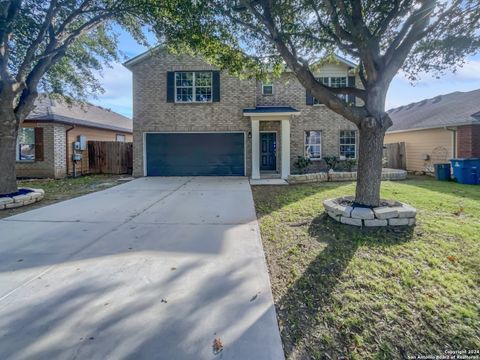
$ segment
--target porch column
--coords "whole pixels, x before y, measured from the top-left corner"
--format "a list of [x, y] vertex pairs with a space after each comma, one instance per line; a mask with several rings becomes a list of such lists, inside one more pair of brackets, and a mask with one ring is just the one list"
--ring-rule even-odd
[[252, 168], [251, 179], [260, 179], [260, 143], [259, 120], [252, 119], [251, 122], [252, 145], [252, 158], [251, 160]]
[[282, 179], [287, 179], [290, 174], [290, 120], [281, 120], [281, 175]]

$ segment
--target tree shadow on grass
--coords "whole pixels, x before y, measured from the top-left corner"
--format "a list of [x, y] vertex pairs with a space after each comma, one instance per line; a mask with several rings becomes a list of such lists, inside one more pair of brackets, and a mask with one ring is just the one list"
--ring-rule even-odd
[[[359, 247], [385, 247], [397, 245], [412, 240], [414, 229], [410, 227], [384, 228], [380, 229], [358, 228], [337, 223], [326, 215], [322, 214], [313, 220], [310, 225], [308, 231], [319, 242], [325, 244], [325, 248], [321, 252], [308, 266], [303, 273], [287, 291], [277, 304], [277, 310], [281, 325], [281, 331], [285, 354], [287, 359], [340, 358], [349, 353], [343, 348], [339, 348], [338, 344], [349, 345], [341, 329], [334, 329], [335, 324], [326, 320], [330, 317], [325, 312], [331, 310], [331, 306], [334, 301], [332, 294], [341, 280], [345, 270], [355, 255]], [[314, 334], [317, 326], [324, 327], [323, 335]], [[318, 322], [319, 316], [323, 323]]]
[[[271, 213], [291, 204], [301, 201], [301, 200], [311, 196], [320, 196], [326, 198], [330, 197], [324, 194], [342, 187], [346, 188], [352, 184], [352, 182], [322, 182], [320, 183], [316, 183], [296, 184], [287, 186], [252, 186], [252, 190], [255, 201], [255, 205], [257, 217], [260, 218]], [[348, 189], [343, 195], [349, 195], [353, 194], [352, 190]]]

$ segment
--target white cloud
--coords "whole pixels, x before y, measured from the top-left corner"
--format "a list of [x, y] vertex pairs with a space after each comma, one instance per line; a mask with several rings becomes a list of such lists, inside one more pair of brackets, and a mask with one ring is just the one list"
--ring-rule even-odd
[[97, 99], [93, 98], [90, 100], [93, 104], [108, 108], [109, 108], [126, 116], [131, 117], [132, 115], [132, 73], [120, 63], [114, 63], [111, 68], [105, 68], [102, 76], [99, 74], [100, 81], [105, 91], [104, 94], [97, 95]]
[[[458, 68], [455, 72], [451, 71], [447, 71], [437, 79], [434, 74], [428, 73], [420, 73], [419, 76], [420, 80], [414, 84], [418, 86], [423, 86], [427, 83], [434, 82], [449, 82], [480, 81], [480, 60], [469, 59], [471, 60], [467, 60], [463, 66]], [[403, 81], [410, 82], [407, 76], [407, 74], [402, 71], [400, 71], [396, 78]]]
[[389, 109], [441, 95], [459, 91], [462, 92], [480, 89], [480, 58], [478, 57], [468, 59], [464, 66], [458, 69], [457, 72], [448, 72], [438, 79], [429, 74], [421, 74], [420, 80], [412, 85], [404, 73], [399, 73], [393, 80], [388, 93], [386, 103], [386, 108]]

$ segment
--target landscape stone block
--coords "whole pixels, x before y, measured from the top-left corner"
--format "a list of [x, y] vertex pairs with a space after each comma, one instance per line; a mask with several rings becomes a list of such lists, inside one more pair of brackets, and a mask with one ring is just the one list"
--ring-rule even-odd
[[5, 198], [0, 198], [0, 205], [4, 205], [8, 204], [13, 203], [13, 199], [9, 197], [3, 197]]
[[341, 220], [340, 219], [340, 215], [339, 215], [334, 212], [331, 212], [329, 211], [327, 212], [330, 217], [337, 221]]
[[36, 192], [31, 194], [32, 199], [35, 199], [37, 201], [43, 198], [43, 195], [40, 193]]
[[26, 200], [30, 200], [31, 198], [31, 196], [27, 194], [23, 195], [21, 195], [13, 196], [12, 198], [15, 203], [22, 203]]
[[333, 200], [335, 199], [326, 199], [328, 200], [324, 200], [323, 204], [326, 210], [329, 211], [333, 211], [335, 209], [335, 205], [338, 204]]
[[36, 202], [37, 200], [33, 198], [30, 197], [30, 199], [27, 199], [23, 201], [23, 206], [31, 204]]
[[346, 206], [342, 214], [343, 217], [349, 218], [351, 217], [351, 213], [353, 209], [354, 208], [350, 206]]
[[364, 220], [364, 225], [368, 227], [380, 227], [387, 226], [388, 224], [388, 220], [372, 219], [374, 220]]
[[411, 219], [405, 218], [392, 218], [388, 220], [389, 225], [392, 226], [405, 226], [409, 225], [409, 220]]
[[33, 188], [34, 192], [39, 193], [43, 195], [45, 194], [45, 191], [42, 189], [34, 189]]
[[398, 207], [398, 217], [401, 218], [411, 218], [416, 216], [416, 209], [409, 205], [405, 204], [404, 204], [400, 207]]
[[374, 219], [375, 217], [374, 212], [370, 209], [368, 208], [356, 207], [352, 209], [351, 216], [352, 218], [361, 219]]
[[388, 207], [379, 207], [373, 209], [376, 218], [381, 219], [388, 219], [398, 217], [398, 211], [396, 208]]
[[23, 206], [23, 202], [13, 202], [5, 205], [5, 209], [14, 208], [15, 208]]
[[361, 219], [356, 219], [348, 217], [343, 217], [343, 215], [340, 219], [340, 221], [341, 223], [355, 226], [360, 226], [360, 228], [363, 224]]

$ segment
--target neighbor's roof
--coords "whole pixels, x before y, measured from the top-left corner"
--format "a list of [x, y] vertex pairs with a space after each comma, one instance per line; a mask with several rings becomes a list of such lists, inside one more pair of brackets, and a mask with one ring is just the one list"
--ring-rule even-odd
[[132, 133], [132, 120], [113, 111], [87, 103], [74, 102], [70, 104], [65, 101], [58, 98], [52, 98], [45, 94], [40, 94], [35, 102], [35, 107], [25, 121], [33, 121], [56, 122], [69, 125], [76, 125], [104, 129]]
[[390, 132], [437, 128], [449, 126], [456, 126], [474, 124], [480, 124], [480, 89], [468, 92], [456, 92], [445, 95], [441, 95], [436, 97], [396, 108], [388, 111], [393, 123], [392, 127], [387, 131]]
[[285, 115], [296, 115], [300, 114], [300, 112], [294, 108], [289, 106], [258, 106], [254, 108], [247, 108], [243, 110], [243, 115], [247, 116], [251, 115], [258, 116], [274, 114]]

